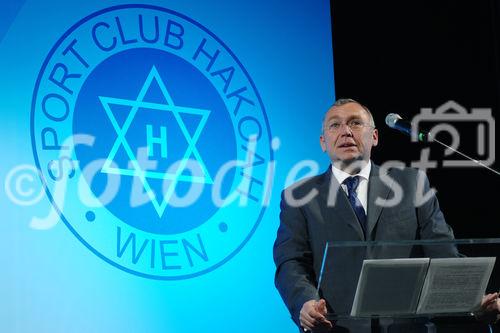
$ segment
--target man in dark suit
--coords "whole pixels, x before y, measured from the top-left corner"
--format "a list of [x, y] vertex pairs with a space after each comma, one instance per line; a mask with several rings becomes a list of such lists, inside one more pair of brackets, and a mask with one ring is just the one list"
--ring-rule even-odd
[[351, 307], [363, 258], [391, 258], [416, 256], [416, 250], [429, 257], [454, 257], [459, 255], [454, 246], [430, 247], [425, 249], [408, 246], [394, 247], [378, 247], [371, 250], [361, 247], [337, 248], [330, 258], [336, 265], [326, 265], [323, 275], [328, 278], [322, 283], [319, 293], [317, 287], [325, 246], [328, 241], [403, 240], [428, 239], [453, 239], [453, 232], [446, 223], [436, 197], [429, 187], [426, 175], [416, 170], [402, 167], [385, 170], [370, 162], [371, 151], [378, 143], [378, 134], [372, 115], [366, 107], [351, 99], [340, 99], [324, 115], [320, 140], [322, 150], [328, 154], [332, 164], [325, 173], [296, 183], [283, 191], [281, 205], [280, 224], [274, 247], [274, 257], [276, 268], [275, 283], [296, 324], [305, 330], [330, 329], [340, 332], [370, 332], [370, 320], [339, 320], [334, 323], [326, 318], [326, 313], [348, 314]]

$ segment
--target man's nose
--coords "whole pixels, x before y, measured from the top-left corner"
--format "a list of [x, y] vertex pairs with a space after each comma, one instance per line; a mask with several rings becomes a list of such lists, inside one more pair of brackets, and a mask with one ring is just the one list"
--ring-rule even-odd
[[351, 128], [346, 123], [342, 123], [340, 128], [339, 132], [341, 136], [353, 136], [353, 133]]

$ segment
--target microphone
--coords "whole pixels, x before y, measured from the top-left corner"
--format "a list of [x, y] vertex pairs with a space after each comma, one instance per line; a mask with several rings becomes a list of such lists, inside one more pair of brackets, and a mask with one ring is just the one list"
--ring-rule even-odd
[[412, 137], [412, 138], [416, 138], [416, 141], [427, 142], [429, 139], [430, 134], [422, 131], [417, 131], [413, 132], [411, 123], [402, 119], [400, 115], [393, 113], [389, 113], [385, 119], [385, 123], [391, 128], [395, 129]]

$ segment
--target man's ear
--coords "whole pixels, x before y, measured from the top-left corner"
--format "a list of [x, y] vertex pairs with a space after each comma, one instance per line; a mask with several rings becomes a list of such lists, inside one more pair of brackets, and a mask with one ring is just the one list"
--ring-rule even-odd
[[327, 149], [325, 139], [323, 135], [320, 135], [319, 139], [320, 141], [320, 145], [323, 152], [326, 152], [326, 147]]
[[378, 134], [378, 130], [376, 129], [374, 129], [372, 134], [373, 138], [373, 146], [377, 146], [378, 145], [378, 141], [379, 137]]

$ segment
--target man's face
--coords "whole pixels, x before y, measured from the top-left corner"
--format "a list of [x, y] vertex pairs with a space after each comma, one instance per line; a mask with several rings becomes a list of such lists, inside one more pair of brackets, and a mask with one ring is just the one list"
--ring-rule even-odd
[[[333, 107], [329, 109], [325, 116], [323, 124], [323, 133], [320, 137], [320, 143], [323, 151], [327, 152], [332, 162], [336, 165], [349, 165], [353, 162], [362, 160], [369, 161], [372, 147], [378, 145], [378, 131], [370, 124], [370, 117], [366, 111], [357, 103], [348, 103], [343, 105]], [[351, 128], [348, 124], [352, 124]]]

